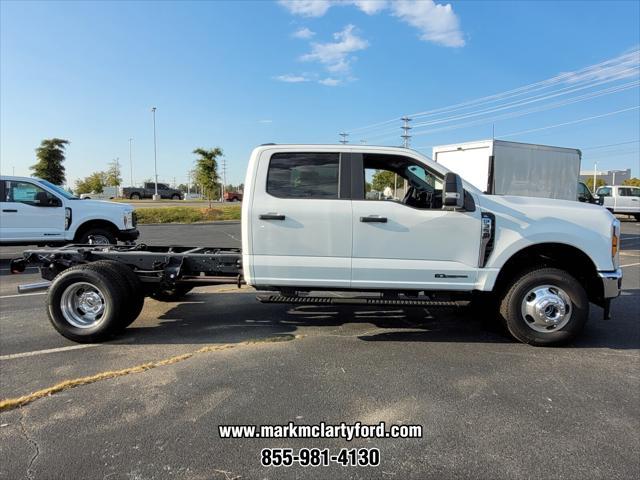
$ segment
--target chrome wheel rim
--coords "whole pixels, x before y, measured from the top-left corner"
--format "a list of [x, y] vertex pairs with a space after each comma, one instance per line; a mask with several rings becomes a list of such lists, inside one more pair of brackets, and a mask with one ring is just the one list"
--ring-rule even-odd
[[85, 282], [78, 282], [67, 287], [62, 294], [60, 304], [62, 313], [67, 322], [77, 328], [85, 329], [94, 327], [104, 320], [108, 314], [109, 306], [102, 291], [92, 284]]
[[521, 313], [528, 327], [540, 333], [549, 333], [557, 331], [563, 328], [570, 321], [572, 314], [572, 304], [569, 296], [565, 291], [558, 287], [553, 285], [542, 285], [531, 288], [524, 296], [521, 305]]
[[99, 245], [110, 245], [110, 241], [109, 240], [106, 236], [102, 235], [92, 235], [93, 241], [92, 239], [92, 244]]

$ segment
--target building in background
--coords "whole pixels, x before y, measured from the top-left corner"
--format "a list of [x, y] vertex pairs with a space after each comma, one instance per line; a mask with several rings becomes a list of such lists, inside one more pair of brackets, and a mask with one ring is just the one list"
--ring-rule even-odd
[[[626, 180], [631, 178], [631, 169], [627, 169], [625, 170], [598, 170], [595, 174], [597, 177], [597, 179], [603, 179], [606, 185], [620, 185]], [[580, 172], [580, 177], [581, 181], [585, 182], [589, 179], [594, 179], [594, 170], [584, 170]]]

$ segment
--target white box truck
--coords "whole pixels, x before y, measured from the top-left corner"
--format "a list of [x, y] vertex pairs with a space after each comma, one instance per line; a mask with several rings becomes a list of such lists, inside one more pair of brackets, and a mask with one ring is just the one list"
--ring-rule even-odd
[[433, 160], [458, 174], [484, 193], [499, 195], [510, 195], [571, 200], [576, 200], [581, 158], [581, 152], [577, 149], [495, 140], [485, 140], [465, 143], [439, 146], [433, 147]]

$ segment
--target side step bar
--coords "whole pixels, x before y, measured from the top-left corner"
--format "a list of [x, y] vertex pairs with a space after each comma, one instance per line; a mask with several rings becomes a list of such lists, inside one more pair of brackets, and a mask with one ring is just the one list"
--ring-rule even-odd
[[374, 297], [370, 298], [356, 297], [349, 298], [341, 297], [294, 296], [273, 295], [257, 295], [256, 299], [262, 303], [306, 304], [347, 305], [367, 305], [390, 306], [416, 306], [438, 308], [454, 308], [466, 306], [469, 302], [467, 301], [443, 301], [403, 298], [378, 298]]

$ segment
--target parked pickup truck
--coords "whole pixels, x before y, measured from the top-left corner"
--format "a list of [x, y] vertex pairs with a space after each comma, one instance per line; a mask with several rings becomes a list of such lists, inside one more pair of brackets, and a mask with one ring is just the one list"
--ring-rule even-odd
[[[155, 193], [155, 182], [146, 182], [143, 187], [127, 187], [123, 188], [123, 198], [136, 199], [152, 198]], [[179, 190], [171, 188], [167, 185], [162, 183], [158, 183], [158, 194], [163, 199], [182, 200], [183, 194]]]
[[[200, 247], [101, 246], [63, 249], [55, 251], [30, 250], [10, 264], [14, 273], [30, 265], [41, 266], [41, 276], [48, 281], [19, 287], [19, 292], [48, 289], [48, 312], [52, 325], [63, 335], [78, 342], [98, 342], [120, 332], [140, 315], [145, 294], [160, 299], [178, 299], [198, 284], [249, 284], [261, 292], [256, 296], [260, 302], [273, 303], [404, 307], [457, 308], [472, 303], [478, 316], [497, 316], [516, 339], [534, 345], [551, 345], [569, 341], [579, 334], [588, 319], [590, 302], [603, 307], [605, 319], [609, 317], [609, 302], [620, 294], [622, 275], [619, 260], [620, 223], [611, 213], [599, 206], [573, 201], [485, 194], [450, 170], [414, 151], [402, 148], [338, 145], [264, 145], [253, 150], [247, 171], [242, 216], [242, 248]], [[402, 177], [409, 186], [402, 201], [366, 198], [367, 184], [378, 171], [387, 171]], [[338, 296], [322, 292], [343, 292]]]
[[224, 195], [224, 201], [231, 202], [238, 202], [242, 201], [243, 197], [243, 193], [237, 192], [225, 192]]
[[596, 194], [601, 205], [602, 205], [614, 214], [625, 214], [633, 216], [636, 221], [640, 221], [640, 187], [632, 186], [605, 186], [598, 188]]
[[97, 244], [116, 244], [117, 240], [128, 241], [136, 240], [139, 235], [136, 225], [136, 218], [134, 210], [130, 205], [112, 202], [79, 199], [63, 189], [45, 180], [29, 177], [1, 176], [0, 181], [0, 203], [1, 209], [0, 232], [0, 245], [57, 245], [69, 243], [86, 244], [91, 242]]

